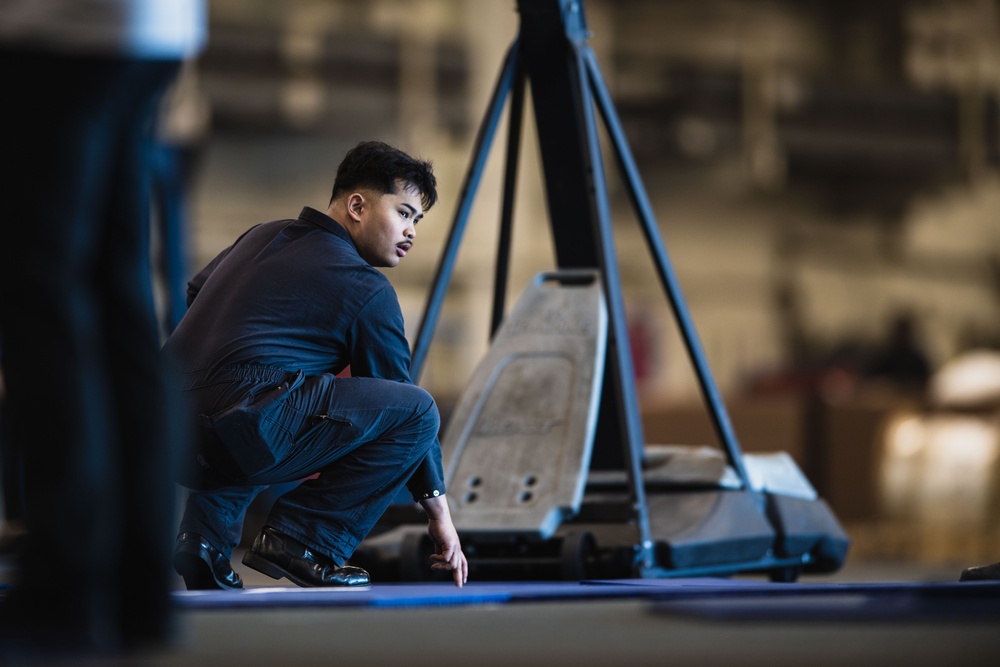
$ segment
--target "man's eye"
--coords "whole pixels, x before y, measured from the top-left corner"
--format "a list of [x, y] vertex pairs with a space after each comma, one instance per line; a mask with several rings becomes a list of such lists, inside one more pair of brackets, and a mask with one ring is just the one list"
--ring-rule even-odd
[[407, 211], [403, 210], [404, 211], [400, 211], [400, 213], [403, 218], [407, 218], [409, 217], [409, 213]]

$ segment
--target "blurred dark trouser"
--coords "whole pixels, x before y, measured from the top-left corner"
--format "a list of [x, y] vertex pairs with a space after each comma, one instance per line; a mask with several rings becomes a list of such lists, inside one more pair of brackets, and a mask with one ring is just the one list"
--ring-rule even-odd
[[168, 335], [174, 330], [187, 309], [187, 281], [190, 275], [187, 259], [188, 195], [191, 183], [191, 174], [198, 159], [199, 148], [160, 142], [153, 149], [153, 196], [156, 218], [154, 227], [158, 232], [157, 258], [154, 264], [162, 280], [163, 306], [163, 328]]
[[3, 634], [102, 649], [168, 639], [172, 624], [170, 563], [175, 509], [174, 465], [178, 424], [165, 383], [150, 276], [148, 166], [152, 120], [160, 96], [177, 71], [179, 62], [105, 57], [62, 57], [53, 53], [0, 49], [0, 72], [5, 100], [0, 109], [0, 156], [6, 176], [0, 181], [0, 323], [9, 422], [4, 447], [23, 463], [23, 513], [29, 537], [18, 559], [17, 580], [0, 607]]

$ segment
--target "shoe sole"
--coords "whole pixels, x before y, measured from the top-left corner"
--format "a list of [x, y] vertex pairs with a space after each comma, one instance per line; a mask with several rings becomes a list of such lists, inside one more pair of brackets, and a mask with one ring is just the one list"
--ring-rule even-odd
[[200, 548], [196, 545], [180, 544], [174, 553], [173, 562], [174, 569], [183, 579], [188, 590], [237, 590], [240, 588], [230, 586], [220, 582], [215, 578], [210, 564], [206, 560]]
[[285, 578], [302, 587], [313, 587], [313, 585], [303, 581], [290, 573], [283, 568], [252, 551], [247, 551], [242, 558], [242, 563], [247, 566], [273, 579], [278, 580]]
[[[273, 579], [278, 580], [284, 577], [301, 587], [310, 588], [317, 588], [316, 584], [311, 583], [300, 578], [292, 574], [277, 564], [264, 558], [255, 552], [251, 551], [247, 551], [242, 558], [242, 563], [247, 566]], [[321, 586], [324, 588], [362, 588], [370, 586], [370, 582], [363, 584], [348, 584]]]

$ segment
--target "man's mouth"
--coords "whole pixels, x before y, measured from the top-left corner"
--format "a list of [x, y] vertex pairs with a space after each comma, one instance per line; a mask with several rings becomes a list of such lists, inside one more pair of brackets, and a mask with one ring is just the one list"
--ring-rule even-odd
[[412, 244], [408, 242], [405, 242], [397, 245], [397, 254], [400, 258], [404, 257], [411, 248]]

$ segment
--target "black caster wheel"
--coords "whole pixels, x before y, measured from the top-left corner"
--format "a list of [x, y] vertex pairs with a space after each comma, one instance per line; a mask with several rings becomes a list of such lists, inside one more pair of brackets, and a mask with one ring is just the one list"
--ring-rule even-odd
[[572, 532], [563, 538], [560, 549], [560, 574], [563, 580], [580, 580], [588, 578], [591, 572], [597, 549], [595, 540], [592, 534], [588, 532]]

